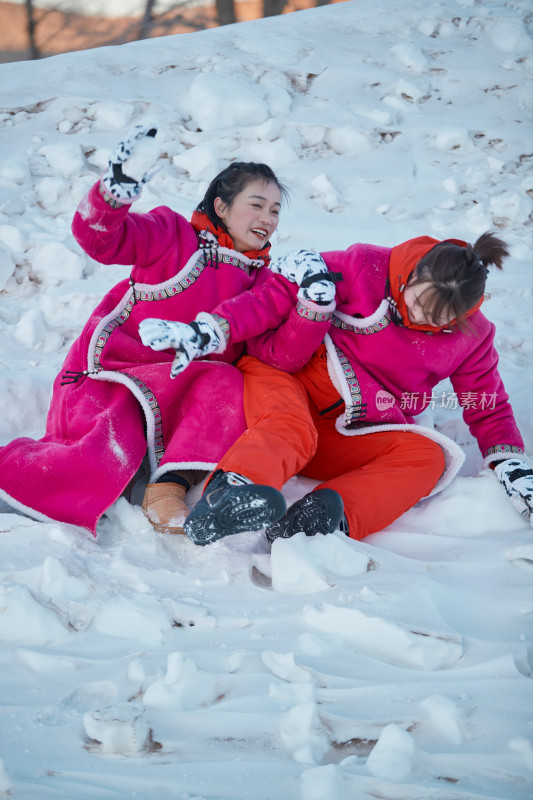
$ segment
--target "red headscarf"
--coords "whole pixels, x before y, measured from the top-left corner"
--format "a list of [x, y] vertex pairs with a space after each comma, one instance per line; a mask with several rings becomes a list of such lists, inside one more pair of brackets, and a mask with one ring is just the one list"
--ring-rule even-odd
[[[234, 244], [230, 236], [222, 227], [214, 225], [205, 213], [195, 210], [192, 215], [191, 220], [192, 227], [198, 232], [206, 230], [215, 235], [220, 246], [229, 249], [235, 250]], [[254, 251], [247, 251], [242, 254], [253, 260], [261, 258], [266, 266], [270, 263], [270, 258], [269, 254], [271, 246], [269, 241], [264, 248]]]
[[[389, 266], [390, 291], [405, 327], [423, 331], [436, 331], [457, 324], [455, 319], [442, 326], [434, 326], [426, 324], [417, 324], [410, 321], [405, 301], [404, 290], [419, 261], [436, 245], [441, 241], [428, 237], [417, 237], [392, 248]], [[484, 300], [483, 295], [476, 305], [465, 313], [466, 318], [478, 310]], [[462, 247], [467, 247], [467, 243], [461, 240], [453, 239], [444, 240]]]

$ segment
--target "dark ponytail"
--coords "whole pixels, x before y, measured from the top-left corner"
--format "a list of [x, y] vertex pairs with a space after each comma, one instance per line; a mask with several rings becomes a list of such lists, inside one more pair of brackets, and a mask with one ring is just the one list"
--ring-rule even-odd
[[473, 245], [462, 246], [452, 241], [443, 241], [434, 246], [417, 264], [410, 285], [428, 282], [431, 284], [419, 298], [429, 319], [438, 320], [446, 316], [455, 320], [460, 327], [464, 327], [465, 318], [469, 310], [475, 307], [484, 294], [489, 267], [493, 266], [502, 269], [504, 259], [509, 255], [508, 245], [489, 231], [481, 235]]
[[509, 256], [509, 251], [508, 247], [504, 241], [498, 238], [490, 231], [481, 235], [474, 244], [473, 251], [487, 270], [490, 266], [496, 266], [499, 270], [503, 269], [503, 262], [505, 258]]

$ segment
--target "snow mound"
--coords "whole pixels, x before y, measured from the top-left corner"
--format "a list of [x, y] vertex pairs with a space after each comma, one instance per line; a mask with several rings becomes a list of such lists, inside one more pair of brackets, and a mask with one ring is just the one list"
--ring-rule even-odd
[[456, 639], [424, 632], [408, 630], [387, 620], [366, 614], [355, 608], [346, 608], [325, 604], [320, 609], [310, 608], [303, 613], [306, 621], [313, 629], [330, 634], [338, 634], [352, 647], [373, 657], [394, 664], [420, 669], [437, 670], [447, 668], [454, 664], [461, 658], [463, 651], [461, 642]]

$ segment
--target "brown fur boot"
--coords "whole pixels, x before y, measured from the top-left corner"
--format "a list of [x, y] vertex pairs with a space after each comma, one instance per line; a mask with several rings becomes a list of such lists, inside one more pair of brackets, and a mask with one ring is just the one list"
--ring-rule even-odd
[[175, 483], [163, 482], [164, 483], [147, 484], [142, 506], [142, 510], [156, 531], [171, 534], [184, 534], [183, 524], [190, 511], [184, 501], [186, 491], [184, 486]]

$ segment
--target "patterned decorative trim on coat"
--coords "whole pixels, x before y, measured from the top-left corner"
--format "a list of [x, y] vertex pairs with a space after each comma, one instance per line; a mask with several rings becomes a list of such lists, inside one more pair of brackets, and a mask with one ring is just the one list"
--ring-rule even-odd
[[139, 290], [134, 287], [135, 302], [144, 301], [155, 301], [169, 298], [181, 293], [184, 290], [190, 287], [202, 273], [205, 267], [205, 253], [202, 253], [198, 261], [190, 270], [186, 275], [175, 283], [165, 288], [150, 290]]
[[347, 425], [355, 420], [364, 418], [366, 415], [366, 404], [362, 404], [362, 395], [360, 385], [353, 368], [345, 354], [339, 348], [335, 347], [336, 354], [340, 364], [342, 371], [350, 392], [351, 400], [351, 404], [346, 406], [346, 413]]
[[492, 455], [503, 454], [524, 454], [524, 449], [518, 446], [505, 444], [498, 444], [487, 449], [484, 454], [485, 458]]
[[153, 416], [154, 422], [154, 450], [157, 464], [158, 466], [165, 453], [165, 449], [163, 440], [162, 417], [160, 407], [154, 394], [144, 382], [137, 377], [124, 371], [120, 371], [126, 378], [130, 380], [139, 388], [143, 395]]
[[209, 315], [214, 319], [217, 324], [222, 332], [226, 341], [229, 342], [230, 338], [230, 324], [228, 320], [220, 315], [216, 314]]
[[107, 323], [100, 332], [96, 341], [93, 354], [93, 366], [97, 371], [103, 369], [100, 360], [102, 352], [109, 339], [112, 332], [127, 321], [135, 304], [133, 293], [132, 293], [123, 309], [118, 316]]
[[[92, 367], [97, 370], [103, 369], [100, 361], [102, 352], [112, 333], [115, 329], [127, 321], [134, 306], [139, 302], [148, 302], [168, 299], [180, 293], [191, 286], [202, 273], [206, 266], [207, 254], [202, 251], [196, 263], [186, 274], [176, 282], [162, 288], [148, 289], [137, 289], [132, 283], [132, 292], [121, 312], [104, 326], [100, 332], [95, 344]], [[250, 263], [246, 263], [239, 258], [228, 253], [219, 252], [219, 263], [226, 263], [240, 268], [250, 275], [255, 267]]]
[[369, 335], [379, 332], [388, 326], [392, 320], [390, 309], [378, 320], [374, 323], [364, 327], [359, 327], [348, 323], [339, 318], [336, 314], [333, 315], [332, 324], [337, 328], [358, 334]]
[[296, 308], [297, 313], [302, 317], [309, 320], [323, 322], [331, 320], [333, 311], [322, 311], [310, 308], [304, 304], [298, 301]]

